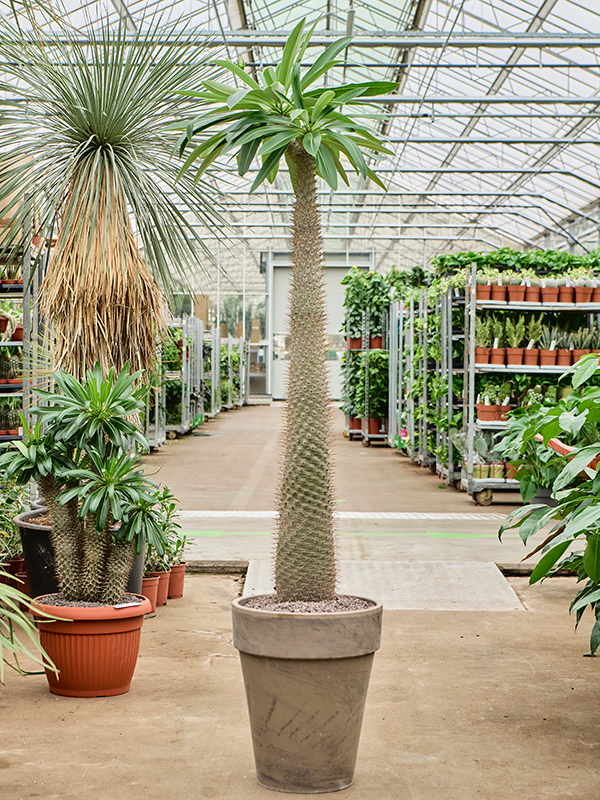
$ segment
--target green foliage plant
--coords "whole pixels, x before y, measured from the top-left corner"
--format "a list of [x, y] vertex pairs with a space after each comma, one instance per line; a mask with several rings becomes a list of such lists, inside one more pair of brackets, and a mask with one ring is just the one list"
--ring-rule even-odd
[[368, 292], [365, 271], [353, 266], [346, 276], [342, 279], [341, 284], [345, 286], [344, 305], [344, 320], [342, 332], [352, 338], [362, 338], [363, 332], [363, 316], [368, 304]]
[[306, 31], [303, 18], [290, 34], [278, 65], [264, 67], [255, 78], [234, 62], [217, 60], [217, 64], [232, 73], [238, 85], [203, 80], [201, 90], [183, 92], [207, 110], [189, 122], [181, 139], [181, 154], [194, 139], [192, 149], [180, 172], [183, 176], [197, 163], [196, 180], [217, 158], [236, 152], [239, 175], [244, 176], [257, 155], [262, 163], [249, 189], [252, 193], [265, 181], [274, 182], [283, 158], [288, 166], [294, 194], [292, 242], [292, 284], [289, 309], [290, 323], [289, 371], [281, 479], [277, 502], [278, 515], [275, 578], [277, 597], [282, 601], [321, 601], [335, 597], [336, 568], [334, 552], [330, 414], [325, 360], [324, 293], [322, 282], [323, 249], [315, 180], [319, 175], [334, 192], [340, 179], [348, 187], [347, 167], [384, 188], [380, 179], [367, 164], [365, 153], [374, 161], [390, 153], [367, 123], [363, 101], [392, 91], [398, 84], [384, 81], [310, 88], [336, 64], [338, 56], [350, 45], [351, 37], [341, 38], [322, 51], [309, 69], [302, 73], [301, 64], [315, 26]]
[[491, 331], [491, 338], [492, 344], [497, 338], [498, 342], [498, 347], [501, 348], [505, 346], [505, 328], [503, 318], [499, 315], [492, 316]]
[[520, 348], [523, 344], [525, 336], [525, 320], [523, 315], [521, 315], [515, 320], [511, 319], [511, 317], [507, 316], [505, 324], [505, 334], [507, 345], [512, 348]]
[[537, 318], [533, 314], [528, 321], [526, 331], [526, 337], [527, 343], [533, 340], [533, 347], [537, 347], [542, 335], [543, 327], [543, 314], [540, 314]]
[[486, 317], [478, 316], [475, 321], [475, 343], [477, 347], [491, 347], [491, 330], [492, 320], [490, 316]]
[[[499, 535], [512, 528], [517, 528], [525, 545], [531, 537], [543, 531], [544, 539], [526, 557], [539, 554], [540, 558], [530, 577], [531, 585], [565, 568], [575, 573], [581, 586], [570, 606], [570, 611], [576, 614], [576, 628], [586, 608], [590, 608], [596, 617], [590, 636], [590, 655], [594, 655], [600, 645], [600, 470], [591, 464], [600, 453], [600, 387], [591, 384], [599, 369], [598, 355], [590, 354], [584, 356], [564, 374], [572, 375], [573, 391], [559, 402], [526, 420], [520, 435], [524, 443], [531, 442], [537, 434], [542, 437], [544, 446], [556, 436], [575, 447], [568, 455], [559, 457], [560, 466], [552, 485], [553, 495], [557, 502], [556, 507], [534, 504], [513, 511], [502, 525]], [[548, 533], [547, 525], [553, 525]]]
[[559, 334], [557, 327], [549, 327], [544, 325], [539, 339], [539, 348], [545, 350], [549, 350], [553, 341], [556, 344], [558, 340]]
[[[357, 416], [365, 420], [367, 413], [370, 419], [386, 420], [388, 415], [389, 367], [389, 353], [383, 349], [360, 353], [362, 365], [356, 395]], [[368, 356], [368, 396], [367, 393], [365, 363]], [[366, 404], [367, 396], [368, 398], [368, 410]]]
[[155, 495], [157, 486], [146, 477], [136, 457], [129, 454], [133, 444], [147, 449], [148, 443], [130, 419], [142, 409], [144, 389], [136, 384], [141, 372], [130, 374], [127, 365], [117, 377], [112, 368], [105, 380], [98, 362], [82, 384], [66, 372], [57, 372], [53, 375], [57, 392], [36, 391], [42, 402], [30, 409], [39, 420], [31, 430], [23, 417], [24, 441], [15, 441], [0, 457], [0, 468], [5, 469], [7, 477], [23, 487], [32, 479], [38, 482], [50, 515], [57, 574], [60, 590], [68, 601], [85, 601], [107, 605], [118, 603], [123, 594], [135, 553], [141, 553], [145, 541], [162, 553], [164, 549], [163, 517]]

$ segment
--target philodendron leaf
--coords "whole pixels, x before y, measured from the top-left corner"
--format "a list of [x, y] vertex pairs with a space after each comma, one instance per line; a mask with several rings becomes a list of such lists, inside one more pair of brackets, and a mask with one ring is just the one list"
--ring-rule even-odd
[[597, 583], [600, 581], [600, 534], [593, 534], [588, 537], [583, 559], [583, 565], [586, 572], [590, 579]]
[[529, 580], [529, 584], [534, 584], [546, 576], [549, 571], [568, 548], [571, 543], [571, 540], [567, 540], [562, 542], [554, 547], [543, 556], [533, 570]]

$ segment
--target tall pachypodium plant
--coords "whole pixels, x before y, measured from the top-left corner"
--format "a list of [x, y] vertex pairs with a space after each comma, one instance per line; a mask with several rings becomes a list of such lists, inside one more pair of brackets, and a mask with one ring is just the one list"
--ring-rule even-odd
[[18, 14], [36, 13], [33, 24], [20, 25], [23, 20], [0, 16], [0, 55], [3, 62], [0, 105], [0, 134], [5, 145], [0, 154], [0, 206], [5, 227], [0, 240], [0, 255], [17, 260], [33, 241], [34, 249], [53, 241], [39, 307], [53, 323], [56, 342], [55, 365], [82, 380], [98, 359], [106, 376], [111, 365], [119, 371], [128, 361], [135, 370], [153, 367], [157, 329], [162, 325], [164, 301], [161, 290], [171, 286], [171, 273], [178, 270], [183, 277], [198, 268], [198, 251], [204, 247], [197, 223], [223, 228], [217, 192], [207, 183], [184, 179], [176, 183], [177, 167], [172, 158], [173, 140], [166, 128], [191, 106], [174, 90], [194, 86], [218, 72], [208, 62], [212, 49], [202, 49], [193, 35], [154, 23], [144, 24], [139, 33], [130, 34], [123, 23], [112, 28], [107, 22], [80, 33], [51, 15], [52, 43], [48, 42], [46, 25], [38, 26], [39, 18], [51, 13], [49, 7], [33, 2]]
[[181, 153], [195, 137], [202, 137], [181, 169], [183, 175], [198, 161], [197, 178], [220, 156], [236, 150], [240, 176], [247, 173], [256, 154], [263, 160], [250, 191], [267, 181], [274, 182], [282, 157], [287, 162], [295, 196], [292, 237], [292, 280], [289, 309], [290, 326], [289, 369], [281, 480], [277, 499], [278, 517], [275, 575], [277, 597], [282, 601], [319, 601], [334, 598], [336, 577], [334, 542], [330, 409], [325, 360], [325, 317], [322, 272], [323, 251], [315, 175], [320, 176], [335, 191], [339, 177], [349, 185], [343, 158], [355, 172], [384, 186], [367, 165], [363, 151], [376, 158], [389, 152], [367, 126], [358, 122], [360, 112], [344, 114], [341, 107], [391, 91], [396, 83], [380, 82], [309, 88], [337, 63], [335, 58], [350, 44], [350, 36], [332, 43], [303, 75], [300, 66], [315, 26], [306, 32], [304, 19], [292, 31], [277, 67], [265, 67], [257, 81], [239, 66], [229, 61], [218, 61], [243, 84], [242, 88], [205, 80], [201, 91], [184, 92], [210, 108], [190, 122], [181, 141]]
[[145, 541], [162, 553], [166, 542], [163, 517], [156, 485], [146, 477], [137, 459], [129, 454], [130, 444], [135, 441], [147, 449], [148, 443], [129, 419], [142, 408], [143, 387], [135, 385], [141, 373], [129, 374], [128, 364], [117, 377], [112, 368], [105, 380], [98, 362], [82, 384], [66, 372], [57, 372], [54, 376], [59, 393], [37, 391], [42, 400], [51, 404], [34, 406], [32, 412], [46, 423], [43, 432], [40, 421], [30, 430], [23, 418], [24, 441], [13, 442], [9, 450], [0, 455], [0, 469], [5, 469], [7, 478], [14, 478], [19, 485], [25, 485], [32, 479], [39, 483], [52, 521], [52, 536], [59, 587], [67, 600], [92, 602], [112, 605], [120, 600], [126, 585], [135, 553], [140, 553]]

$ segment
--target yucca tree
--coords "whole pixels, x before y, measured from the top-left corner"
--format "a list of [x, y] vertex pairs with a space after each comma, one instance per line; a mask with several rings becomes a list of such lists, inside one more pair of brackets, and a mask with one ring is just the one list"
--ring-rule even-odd
[[334, 543], [330, 408], [325, 359], [326, 349], [324, 291], [322, 280], [323, 251], [316, 188], [317, 174], [335, 191], [339, 176], [348, 186], [347, 167], [382, 186], [380, 181], [367, 164], [363, 150], [373, 158], [389, 153], [368, 126], [357, 122], [357, 114], [342, 113], [342, 106], [391, 91], [397, 84], [385, 82], [309, 88], [337, 63], [336, 58], [352, 40], [348, 37], [336, 41], [320, 54], [312, 66], [302, 75], [300, 66], [315, 26], [306, 32], [303, 19], [290, 35], [278, 67], [266, 67], [256, 80], [231, 61], [217, 61], [241, 81], [241, 88], [210, 80], [202, 82], [203, 90], [183, 93], [210, 108], [190, 122], [181, 141], [181, 153], [195, 137], [203, 137], [188, 157], [181, 171], [185, 174], [199, 161], [195, 179], [200, 178], [216, 158], [235, 150], [240, 175], [246, 175], [255, 156], [262, 157], [262, 165], [250, 189], [254, 192], [265, 180], [274, 181], [283, 157], [287, 161], [295, 195], [292, 238], [292, 281], [289, 310], [290, 322], [289, 368], [281, 480], [277, 500], [278, 519], [275, 576], [277, 597], [281, 601], [320, 601], [334, 598], [336, 578]]
[[124, 23], [113, 28], [106, 23], [82, 33], [53, 18], [52, 34], [45, 36], [45, 27], [22, 30], [17, 19], [0, 18], [0, 57], [3, 62], [0, 107], [0, 205], [4, 229], [0, 237], [0, 256], [16, 258], [32, 240], [55, 242], [40, 295], [42, 312], [53, 322], [56, 339], [55, 364], [81, 380], [98, 360], [105, 375], [112, 365], [119, 371], [127, 361], [134, 370], [153, 367], [156, 333], [163, 317], [164, 298], [161, 290], [171, 286], [171, 273], [178, 270], [182, 276], [198, 268], [198, 250], [204, 246], [196, 225], [221, 226], [218, 193], [206, 183], [184, 179], [176, 183], [177, 170], [169, 124], [187, 114], [190, 105], [174, 90], [193, 86], [219, 72], [207, 62], [212, 50], [200, 47], [193, 36], [151, 23], [135, 34], [128, 34]]

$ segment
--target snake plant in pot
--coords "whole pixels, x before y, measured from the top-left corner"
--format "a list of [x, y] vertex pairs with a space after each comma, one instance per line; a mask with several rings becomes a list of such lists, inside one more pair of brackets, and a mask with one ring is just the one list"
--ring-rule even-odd
[[[289, 302], [290, 335], [288, 383], [276, 536], [275, 595], [239, 599], [233, 602], [234, 644], [240, 651], [250, 714], [258, 781], [268, 788], [293, 792], [330, 792], [351, 785], [371, 664], [380, 639], [381, 606], [372, 601], [336, 596], [330, 409], [325, 360], [325, 316], [322, 272], [323, 250], [315, 179], [318, 175], [335, 191], [339, 177], [348, 186], [347, 167], [381, 186], [381, 181], [367, 165], [363, 150], [374, 160], [388, 152], [370, 128], [361, 123], [359, 102], [392, 91], [397, 84], [384, 82], [312, 88], [317, 80], [336, 65], [338, 56], [350, 45], [350, 37], [340, 39], [321, 52], [307, 72], [300, 70], [312, 33], [302, 20], [290, 34], [277, 67], [268, 66], [255, 78], [230, 61], [217, 62], [236, 76], [238, 86], [206, 81], [195, 95], [205, 112], [189, 122], [181, 141], [181, 153], [192, 140], [199, 138], [182, 169], [183, 173], [197, 163], [199, 177], [216, 158], [236, 150], [240, 175], [246, 174], [256, 154], [263, 160], [251, 187], [253, 192], [266, 180], [274, 181], [283, 158], [288, 164], [294, 195], [292, 243], [292, 284]], [[341, 109], [352, 104], [351, 116]]]
[[[59, 675], [47, 672], [52, 693], [83, 697], [118, 694], [128, 691], [136, 661], [143, 615], [151, 609], [146, 597], [124, 593], [135, 554], [141, 552], [145, 541], [161, 552], [165, 545], [164, 527], [156, 485], [146, 478], [136, 457], [129, 454], [134, 443], [146, 448], [148, 444], [130, 419], [142, 409], [144, 388], [136, 384], [142, 372], [130, 374], [127, 364], [117, 377], [113, 368], [105, 379], [99, 362], [82, 383], [64, 371], [53, 373], [57, 392], [36, 391], [42, 403], [30, 409], [39, 421], [30, 429], [23, 418], [24, 440], [14, 442], [0, 457], [0, 466], [22, 486], [32, 479], [39, 483], [47, 506], [59, 593], [36, 598], [41, 610], [68, 621], [41, 624], [41, 642], [59, 670]], [[17, 520], [26, 525], [39, 511], [27, 513]], [[77, 652], [72, 641], [79, 637], [83, 649]]]

